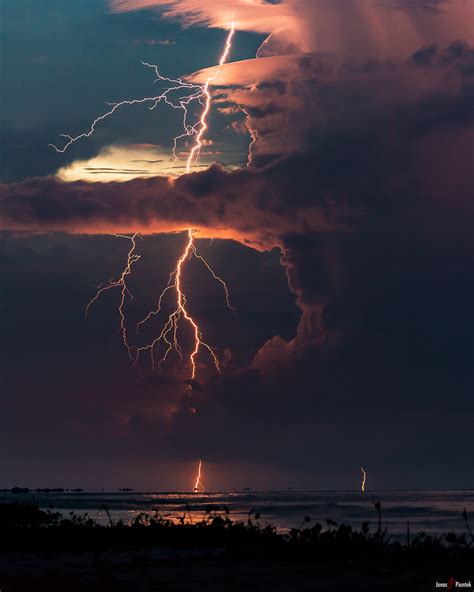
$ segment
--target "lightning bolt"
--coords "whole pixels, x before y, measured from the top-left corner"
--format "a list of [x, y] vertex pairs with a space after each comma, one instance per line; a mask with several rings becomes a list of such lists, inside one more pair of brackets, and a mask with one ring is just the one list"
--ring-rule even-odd
[[[220, 364], [214, 349], [202, 340], [202, 333], [199, 327], [186, 308], [186, 298], [181, 285], [182, 270], [185, 263], [193, 256], [202, 262], [215, 280], [223, 286], [228, 307], [235, 311], [234, 307], [230, 304], [228, 286], [212, 269], [204, 258], [197, 254], [192, 229], [187, 229], [188, 239], [184, 250], [178, 261], [175, 269], [171, 274], [167, 285], [159, 297], [157, 309], [148, 315], [139, 325], [160, 312], [163, 298], [166, 292], [171, 289], [175, 289], [177, 300], [177, 307], [169, 316], [164, 328], [151, 345], [143, 349], [151, 350], [152, 365], [155, 366], [154, 351], [156, 345], [162, 338], [168, 346], [159, 364], [160, 366], [166, 359], [170, 351], [174, 349], [181, 358], [183, 354], [177, 337], [178, 327], [178, 322], [182, 316], [191, 327], [194, 335], [194, 346], [188, 360], [191, 367], [191, 379], [195, 379], [196, 373], [196, 358], [201, 348], [205, 348], [210, 355], [216, 369], [220, 373]], [[197, 130], [194, 144], [189, 154], [186, 167], [186, 173], [190, 172], [193, 162], [197, 164], [204, 135], [208, 127], [207, 121], [212, 99], [209, 89], [211, 83], [217, 76], [223, 64], [227, 61], [232, 45], [232, 39], [235, 31], [234, 14], [230, 29], [218, 65], [211, 76], [207, 79], [202, 89], [202, 93], [205, 97], [204, 106], [198, 124], [192, 129]], [[176, 138], [175, 137], [174, 150], [176, 146]]]
[[198, 465], [198, 471], [197, 473], [193, 490], [194, 493], [198, 493], [199, 491], [203, 492], [204, 491], [204, 487], [201, 480], [202, 470], [202, 462], [203, 461], [199, 460]]
[[[205, 94], [205, 90], [204, 86], [185, 81], [181, 78], [173, 79], [161, 75], [157, 66], [146, 62], [141, 62], [143, 66], [154, 69], [156, 76], [154, 83], [161, 82], [171, 84], [158, 95], [136, 99], [128, 99], [115, 103], [107, 102], [111, 109], [94, 119], [87, 131], [74, 136], [67, 134], [60, 134], [66, 141], [61, 148], [52, 143], [48, 145], [59, 153], [64, 153], [73, 144], [82, 139], [89, 138], [95, 133], [98, 125], [111, 116], [122, 107], [147, 104], [151, 103], [148, 110], [154, 110], [162, 101], [172, 108], [183, 111], [183, 133], [176, 137], [173, 144], [173, 153], [176, 161], [177, 157], [177, 141], [182, 138], [187, 137], [194, 136], [198, 133], [199, 121], [192, 125], [188, 122], [188, 108], [193, 101], [197, 101], [201, 103]], [[176, 91], [183, 91], [177, 94]]]
[[[178, 141], [184, 138], [194, 138], [194, 143], [188, 156], [186, 167], [186, 173], [190, 172], [193, 165], [196, 166], [202, 144], [203, 136], [208, 128], [207, 119], [210, 110], [212, 99], [209, 88], [211, 84], [217, 77], [223, 64], [227, 61], [232, 45], [232, 41], [235, 31], [234, 13], [233, 12], [230, 30], [226, 39], [225, 45], [218, 64], [213, 73], [206, 81], [204, 85], [193, 83], [179, 77], [175, 79], [162, 76], [157, 65], [141, 62], [143, 66], [154, 70], [156, 77], [153, 84], [160, 82], [170, 84], [160, 94], [136, 99], [126, 99], [119, 102], [106, 102], [111, 108], [92, 121], [88, 130], [75, 136], [67, 134], [59, 134], [66, 140], [61, 148], [51, 142], [49, 146], [59, 153], [64, 153], [73, 144], [82, 139], [90, 138], [96, 131], [98, 125], [123, 107], [128, 106], [151, 104], [148, 110], [154, 110], [162, 101], [172, 108], [183, 111], [183, 132], [175, 137], [173, 141], [173, 150], [174, 160], [171, 169], [177, 159]], [[193, 101], [199, 102], [203, 107], [199, 120], [193, 124], [188, 123], [188, 109]]]
[[232, 40], [234, 35], [235, 29], [234, 13], [233, 12], [231, 26], [227, 37], [223, 53], [220, 58], [218, 66], [210, 77], [206, 81], [202, 89], [203, 94], [205, 97], [205, 104], [199, 122], [198, 129], [194, 145], [191, 150], [187, 161], [186, 172], [189, 174], [193, 160], [197, 161], [202, 144], [202, 141], [204, 134], [208, 127], [207, 122], [207, 117], [210, 110], [212, 98], [208, 88], [218, 75], [221, 67], [227, 61], [232, 45]]
[[[135, 346], [130, 344], [126, 325], [125, 312], [126, 299], [132, 300], [133, 296], [127, 285], [127, 280], [131, 273], [132, 267], [140, 258], [136, 253], [136, 239], [139, 235], [114, 235], [131, 240], [131, 246], [125, 267], [119, 279], [110, 281], [99, 286], [96, 294], [86, 307], [86, 317], [91, 306], [107, 291], [116, 288], [121, 290], [121, 298], [118, 309], [120, 320], [119, 331], [130, 358], [136, 364], [142, 351], [150, 353], [153, 368], [161, 368], [171, 351], [175, 351], [182, 361], [183, 357], [182, 347], [178, 339], [179, 320], [184, 319], [190, 328], [193, 336], [193, 346], [189, 355], [190, 377], [193, 381], [196, 377], [198, 355], [201, 349], [207, 350], [217, 372], [221, 372], [220, 362], [214, 349], [202, 339], [202, 330], [187, 309], [187, 299], [182, 287], [182, 278], [185, 265], [193, 257], [201, 262], [214, 279], [223, 286], [227, 305], [235, 314], [235, 308], [231, 305], [228, 287], [224, 280], [215, 273], [207, 261], [197, 253], [193, 229], [189, 228], [187, 232], [187, 241], [166, 286], [159, 297], [156, 309], [150, 312], [136, 327], [138, 333], [142, 325], [161, 312], [163, 300], [169, 291], [175, 291], [176, 307], [170, 315], [159, 333], [147, 346]], [[219, 74], [220, 69], [229, 57], [235, 30], [234, 14], [222, 53], [217, 66], [203, 85], [188, 82], [180, 78], [173, 79], [162, 76], [156, 65], [142, 62], [144, 66], [154, 69], [156, 77], [155, 81], [170, 84], [160, 95], [135, 99], [129, 99], [116, 103], [108, 103], [111, 108], [92, 122], [88, 130], [76, 136], [60, 134], [66, 141], [62, 147], [50, 144], [58, 153], [63, 153], [74, 143], [81, 139], [88, 138], [95, 133], [97, 125], [115, 113], [120, 107], [151, 103], [148, 109], [153, 110], [162, 102], [183, 112], [183, 132], [174, 138], [173, 145], [174, 164], [178, 158], [177, 153], [179, 141], [184, 138], [193, 138], [193, 143], [186, 162], [186, 173], [190, 172], [193, 166], [197, 166], [205, 133], [208, 128], [208, 117], [212, 102], [210, 86]], [[202, 107], [201, 115], [195, 124], [188, 123], [189, 106], [194, 101], [198, 101]], [[157, 364], [155, 357], [155, 352], [161, 341], [166, 344], [165, 352]]]
[[361, 491], [364, 492], [365, 492], [365, 488], [366, 482], [367, 474], [363, 467], [361, 467], [362, 474], [362, 478]]
[[223, 286], [228, 307], [235, 312], [235, 308], [230, 303], [228, 287], [222, 278], [216, 275], [205, 259], [197, 253], [192, 229], [188, 229], [187, 234], [188, 239], [183, 252], [178, 260], [175, 269], [171, 272], [167, 285], [159, 296], [156, 309], [152, 311], [141, 321], [137, 325], [137, 333], [142, 325], [161, 312], [163, 299], [169, 290], [174, 290], [176, 295], [176, 308], [169, 316], [163, 328], [156, 338], [148, 345], [137, 349], [138, 353], [145, 351], [150, 351], [152, 362], [152, 367], [156, 368], [155, 349], [162, 340], [166, 343], [167, 349], [157, 365], [160, 369], [170, 353], [173, 349], [182, 360], [182, 349], [177, 337], [179, 320], [183, 318], [190, 326], [194, 339], [194, 345], [189, 357], [189, 361], [191, 369], [191, 380], [196, 378], [196, 359], [200, 349], [204, 348], [208, 351], [216, 369], [220, 374], [221, 370], [219, 360], [213, 348], [203, 341], [201, 330], [186, 308], [186, 298], [182, 286], [182, 275], [183, 267], [188, 260], [193, 257], [201, 261], [210, 272], [213, 278]]
[[137, 357], [132, 354], [134, 348], [129, 344], [126, 325], [125, 310], [124, 310], [126, 298], [133, 300], [133, 296], [128, 287], [127, 282], [127, 278], [131, 275], [132, 266], [142, 257], [135, 253], [136, 247], [136, 239], [141, 237], [136, 233], [131, 236], [119, 234], [115, 234], [114, 237], [127, 239], [132, 243], [128, 253], [126, 265], [119, 279], [117, 280], [112, 279], [98, 286], [96, 295], [92, 299], [86, 306], [85, 317], [87, 318], [91, 307], [104, 293], [111, 289], [120, 288], [121, 296], [120, 302], [118, 308], [120, 319], [120, 326], [118, 332], [121, 333], [123, 342], [127, 349], [130, 359], [135, 361]]

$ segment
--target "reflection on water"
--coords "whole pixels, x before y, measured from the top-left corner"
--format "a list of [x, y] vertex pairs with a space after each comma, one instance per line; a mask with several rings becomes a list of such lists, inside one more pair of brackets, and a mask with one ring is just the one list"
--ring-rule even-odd
[[439, 534], [452, 530], [460, 533], [465, 530], [462, 514], [464, 506], [470, 514], [474, 511], [474, 490], [469, 490], [455, 491], [369, 492], [255, 492], [251, 491], [239, 492], [179, 493], [139, 492], [95, 492], [33, 493], [18, 495], [0, 493], [0, 501], [32, 501], [44, 509], [51, 509], [65, 513], [72, 511], [79, 513], [88, 512], [91, 517], [104, 524], [109, 523], [103, 506], [109, 511], [113, 519], [128, 521], [141, 512], [157, 512], [161, 515], [174, 519], [182, 516], [188, 503], [192, 519], [203, 518], [207, 505], [215, 504], [228, 507], [234, 520], [247, 520], [250, 512], [261, 514], [260, 524], [270, 523], [283, 530], [299, 526], [305, 516], [310, 516], [311, 523], [318, 522], [325, 524], [326, 519], [347, 523], [359, 529], [362, 522], [369, 520], [375, 527], [376, 515], [373, 505], [376, 501], [381, 501], [383, 522], [388, 528], [389, 534], [401, 536], [405, 533], [408, 519], [412, 533], [422, 531]]

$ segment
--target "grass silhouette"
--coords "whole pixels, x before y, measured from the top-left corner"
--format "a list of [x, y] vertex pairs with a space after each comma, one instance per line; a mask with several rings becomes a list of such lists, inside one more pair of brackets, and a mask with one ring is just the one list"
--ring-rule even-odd
[[327, 519], [325, 526], [313, 522], [309, 516], [305, 516], [299, 527], [286, 533], [278, 532], [274, 525], [261, 525], [260, 514], [250, 511], [246, 521], [232, 520], [228, 506], [208, 505], [199, 519], [191, 516], [191, 508], [187, 503], [180, 517], [173, 520], [156, 512], [139, 514], [127, 523], [120, 520], [115, 522], [105, 507], [110, 524], [103, 526], [86, 514], [80, 515], [71, 512], [66, 517], [58, 512], [44, 511], [31, 503], [0, 503], [0, 548], [24, 550], [53, 549], [74, 550], [130, 549], [155, 547], [208, 549], [217, 547], [232, 556], [247, 555], [276, 558], [301, 558], [319, 560], [369, 560], [373, 561], [400, 560], [418, 561], [455, 558], [474, 562], [474, 539], [466, 509], [462, 513], [467, 532], [460, 535], [450, 532], [435, 537], [422, 532], [411, 538], [408, 524], [406, 542], [395, 541], [383, 527], [381, 503], [374, 503], [378, 527], [372, 533], [369, 522], [364, 522], [359, 530]]

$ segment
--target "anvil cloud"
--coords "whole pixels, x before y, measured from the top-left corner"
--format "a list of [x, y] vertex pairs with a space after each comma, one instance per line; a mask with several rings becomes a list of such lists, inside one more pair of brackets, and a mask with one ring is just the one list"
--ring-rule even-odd
[[353, 58], [375, 56], [389, 58], [399, 57], [415, 50], [422, 45], [435, 41], [445, 43], [460, 38], [467, 41], [474, 40], [472, 24], [474, 17], [474, 4], [468, 0], [383, 0], [376, 2], [372, 0], [284, 0], [277, 2], [257, 0], [110, 0], [111, 9], [117, 13], [147, 8], [161, 8], [166, 16], [180, 19], [186, 24], [205, 24], [212, 27], [227, 28], [232, 14], [234, 13], [237, 29], [269, 34], [269, 37], [259, 50], [260, 56], [296, 52], [328, 52], [349, 55]]

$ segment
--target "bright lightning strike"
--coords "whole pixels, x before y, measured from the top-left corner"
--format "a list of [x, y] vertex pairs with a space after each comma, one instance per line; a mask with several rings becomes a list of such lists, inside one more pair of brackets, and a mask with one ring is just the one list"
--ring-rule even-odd
[[217, 371], [220, 372], [220, 364], [214, 349], [202, 340], [202, 334], [196, 322], [186, 308], [186, 298], [182, 286], [182, 272], [184, 264], [192, 257], [202, 261], [215, 280], [222, 284], [225, 293], [227, 305], [231, 310], [236, 311], [229, 301], [229, 293], [226, 283], [218, 276], [214, 272], [205, 259], [197, 253], [192, 229], [188, 229], [187, 233], [188, 239], [184, 250], [177, 263], [176, 267], [170, 275], [167, 285], [159, 296], [157, 308], [149, 313], [137, 326], [137, 332], [143, 324], [160, 313], [164, 296], [170, 290], [174, 290], [177, 298], [176, 308], [169, 316], [167, 321], [159, 334], [150, 345], [136, 349], [138, 353], [142, 351], [150, 351], [152, 360], [152, 367], [156, 366], [155, 349], [162, 339], [168, 347], [157, 366], [161, 368], [169, 353], [174, 350], [182, 360], [182, 350], [177, 337], [179, 320], [183, 318], [190, 325], [194, 338], [194, 346], [189, 358], [191, 370], [191, 380], [196, 378], [196, 359], [201, 347], [208, 351]]
[[[82, 133], [76, 136], [72, 136], [68, 134], [59, 135], [66, 140], [63, 147], [59, 147], [54, 144], [48, 144], [59, 153], [64, 153], [74, 143], [82, 139], [89, 138], [95, 133], [97, 125], [112, 115], [118, 110], [123, 107], [144, 104], [151, 104], [148, 109], [153, 110], [162, 102], [175, 109], [179, 109], [183, 111], [183, 133], [175, 138], [173, 148], [173, 152], [176, 160], [177, 140], [186, 136], [188, 137], [197, 135], [198, 122], [193, 125], [188, 123], [188, 107], [194, 101], [201, 102], [205, 94], [204, 90], [204, 86], [184, 81], [180, 78], [172, 79], [165, 77], [160, 74], [157, 66], [145, 62], [141, 63], [146, 67], [154, 69], [156, 76], [154, 83], [161, 82], [171, 84], [161, 94], [153, 96], [136, 99], [129, 99], [114, 103], [108, 102], [110, 109], [95, 119], [91, 124], [88, 131]], [[176, 91], [181, 91], [181, 94], [177, 94]]]
[[[89, 138], [95, 133], [98, 125], [124, 106], [149, 105], [149, 110], [153, 110], [162, 102], [173, 108], [183, 111], [183, 132], [174, 138], [173, 145], [173, 154], [176, 162], [177, 158], [178, 141], [184, 138], [194, 138], [194, 143], [187, 159], [186, 172], [189, 173], [194, 163], [196, 166], [202, 144], [203, 137], [208, 127], [207, 120], [211, 105], [212, 99], [209, 88], [218, 75], [221, 67], [228, 59], [232, 45], [232, 40], [235, 30], [234, 16], [232, 14], [232, 22], [220, 60], [212, 75], [207, 79], [204, 85], [189, 82], [179, 78], [173, 79], [161, 75], [157, 65], [141, 62], [144, 66], [154, 70], [156, 76], [154, 83], [160, 82], [169, 85], [160, 94], [136, 99], [126, 99], [116, 103], [110, 102], [106, 103], [112, 108], [93, 120], [88, 130], [75, 136], [67, 134], [59, 134], [66, 140], [63, 146], [59, 147], [54, 144], [48, 144], [59, 153], [64, 153], [73, 144], [79, 140]], [[200, 118], [195, 124], [188, 123], [189, 107], [195, 100], [203, 106]]]
[[[168, 282], [158, 299], [157, 308], [137, 324], [137, 332], [144, 323], [161, 312], [163, 299], [168, 292], [174, 290], [176, 298], [176, 308], [169, 316], [161, 331], [151, 343], [145, 346], [133, 346], [129, 344], [124, 310], [126, 298], [132, 299], [133, 297], [127, 285], [127, 280], [131, 273], [133, 264], [141, 258], [135, 253], [137, 233], [131, 236], [116, 235], [131, 241], [131, 248], [129, 252], [126, 265], [119, 279], [110, 281], [98, 287], [97, 293], [87, 306], [85, 314], [104, 292], [114, 288], [120, 288], [121, 298], [119, 306], [120, 326], [119, 330], [131, 360], [137, 363], [141, 352], [147, 351], [151, 354], [152, 368], [156, 368], [155, 351], [162, 341], [166, 344], [166, 350], [157, 365], [160, 369], [172, 350], [183, 360], [182, 348], [178, 339], [178, 327], [180, 319], [184, 319], [192, 330], [193, 338], [193, 346], [189, 358], [191, 379], [195, 380], [197, 368], [197, 358], [201, 349], [206, 349], [217, 371], [221, 371], [219, 360], [214, 349], [203, 340], [201, 330], [195, 320], [188, 311], [186, 297], [182, 287], [182, 277], [185, 264], [193, 257], [202, 262], [214, 279], [221, 284], [224, 290], [227, 306], [235, 312], [235, 308], [231, 305], [229, 291], [225, 282], [213, 270], [205, 259], [197, 253], [193, 231], [190, 227], [187, 231], [187, 242], [175, 268], [170, 275]], [[67, 134], [60, 135], [67, 140], [62, 148], [52, 145], [57, 152], [64, 153], [72, 144], [81, 139], [92, 137], [98, 124], [112, 115], [121, 107], [151, 103], [150, 110], [155, 109], [159, 103], [163, 102], [175, 109], [180, 109], [183, 113], [183, 133], [175, 137], [173, 143], [174, 163], [177, 158], [178, 141], [185, 137], [193, 139], [193, 144], [188, 156], [186, 166], [187, 174], [197, 164], [205, 133], [208, 128], [208, 117], [212, 100], [210, 86], [219, 74], [220, 69], [229, 57], [235, 30], [234, 16], [232, 20], [223, 51], [214, 72], [206, 81], [203, 86], [185, 81], [181, 78], [173, 79], [162, 76], [155, 65], [143, 63], [146, 67], [154, 69], [156, 76], [155, 82], [166, 83], [170, 85], [159, 95], [138, 99], [124, 100], [118, 103], [109, 103], [111, 109], [95, 119], [90, 126], [89, 130], [74, 137]], [[192, 101], [198, 101], [202, 108], [199, 120], [193, 124], [188, 123], [188, 110]]]
[[[219, 361], [212, 347], [203, 341], [201, 330], [186, 308], [186, 298], [183, 292], [181, 283], [182, 269], [185, 262], [192, 256], [202, 261], [215, 280], [221, 283], [225, 291], [227, 306], [235, 311], [230, 303], [227, 285], [220, 277], [216, 275], [204, 258], [197, 254], [192, 229], [188, 229], [188, 241], [175, 269], [170, 276], [168, 284], [159, 297], [157, 310], [146, 317], [145, 321], [153, 314], [157, 314], [160, 310], [163, 297], [168, 290], [174, 288], [177, 296], [177, 307], [174, 312], [170, 314], [166, 325], [158, 337], [151, 345], [143, 349], [151, 349], [152, 361], [154, 366], [154, 353], [155, 344], [163, 338], [168, 347], [160, 363], [164, 362], [169, 352], [173, 349], [182, 357], [181, 348], [177, 339], [178, 321], [182, 316], [190, 324], [194, 337], [194, 347], [189, 358], [191, 369], [191, 379], [195, 379], [196, 373], [196, 358], [202, 346], [210, 355], [217, 371], [220, 372], [220, 366]], [[205, 97], [204, 107], [198, 125], [193, 128], [198, 131], [187, 161], [186, 172], [189, 174], [193, 161], [197, 162], [204, 134], [208, 127], [207, 118], [211, 104], [211, 95], [209, 89], [211, 82], [217, 77], [220, 68], [228, 58], [232, 44], [235, 27], [233, 20], [227, 37], [223, 53], [220, 58], [218, 66], [202, 88], [202, 92]], [[176, 147], [176, 138], [173, 146]], [[173, 276], [175, 281], [171, 284]], [[168, 339], [172, 334], [172, 340]]]
[[207, 118], [211, 104], [211, 95], [209, 91], [209, 86], [216, 78], [223, 64], [227, 61], [232, 45], [232, 39], [234, 35], [235, 29], [234, 15], [232, 15], [232, 21], [230, 30], [227, 37], [224, 50], [220, 58], [218, 67], [214, 71], [213, 75], [208, 78], [202, 88], [203, 93], [205, 96], [205, 103], [199, 123], [199, 129], [196, 136], [194, 145], [189, 155], [187, 163], [186, 172], [189, 173], [194, 158], [197, 161], [202, 144], [203, 135], [207, 129]]
[[195, 483], [193, 488], [193, 492], [196, 493], [202, 492], [204, 491], [204, 487], [201, 480], [202, 474], [202, 462], [203, 461], [199, 460], [198, 467], [198, 471], [196, 476]]
[[361, 468], [362, 474], [362, 478], [361, 491], [364, 492], [365, 492], [366, 480], [367, 476], [366, 472], [362, 466]]

